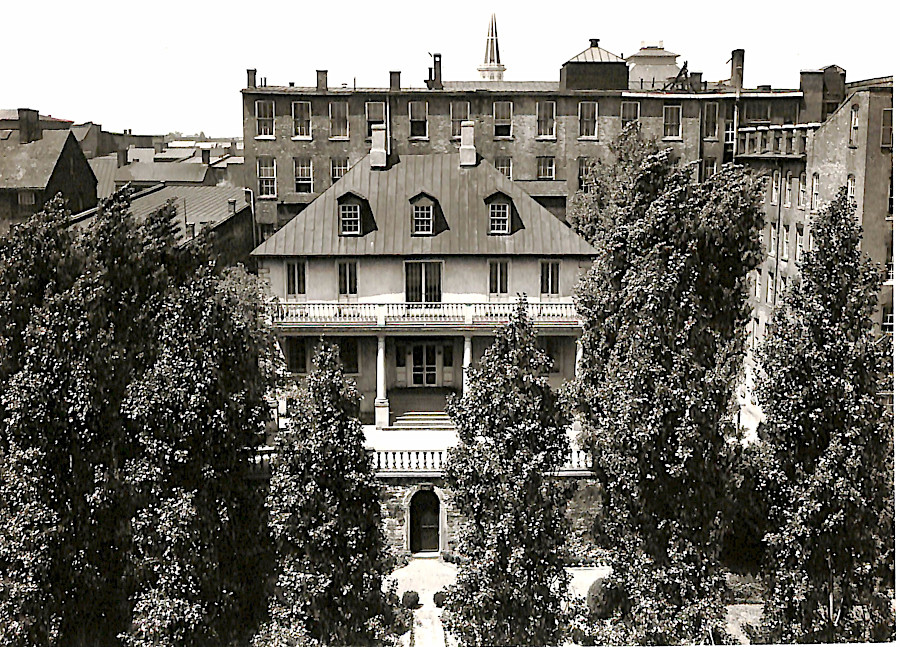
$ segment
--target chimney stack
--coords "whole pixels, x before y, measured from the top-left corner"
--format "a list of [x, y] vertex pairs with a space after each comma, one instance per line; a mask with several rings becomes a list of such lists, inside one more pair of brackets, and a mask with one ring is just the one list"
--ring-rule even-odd
[[439, 90], [443, 90], [442, 79], [441, 58], [441, 54], [437, 53], [433, 55], [434, 72], [433, 85], [433, 89]]
[[228, 215], [232, 215], [236, 213], [236, 199], [232, 198], [228, 200]]
[[207, 148], [203, 148], [201, 151], [201, 158], [202, 164], [206, 165], [210, 165], [210, 155], [211, 151]]
[[592, 48], [599, 48], [599, 38], [590, 38], [589, 40], [591, 49]]
[[117, 151], [117, 168], [120, 168], [128, 164], [128, 149], [121, 149]]
[[316, 88], [317, 92], [327, 92], [327, 70], [317, 70], [317, 81]]
[[256, 88], [256, 69], [247, 69], [247, 88]]
[[475, 125], [474, 121], [468, 120], [461, 123], [460, 165], [461, 166], [475, 166], [477, 159], [474, 138], [474, 129]]
[[19, 143], [25, 144], [42, 139], [42, 131], [39, 114], [37, 110], [20, 108], [17, 112], [18, 116]]
[[387, 166], [387, 145], [386, 128], [385, 124], [372, 124], [372, 130], [370, 160], [370, 167], [373, 169], [385, 169]]
[[390, 71], [390, 91], [400, 91], [400, 79], [401, 71]]
[[731, 86], [737, 90], [742, 89], [743, 83], [744, 62], [745, 50], [743, 49], [736, 49], [732, 51], [731, 64], [731, 78], [730, 82]]
[[691, 92], [696, 93], [701, 92], [703, 87], [702, 78], [702, 72], [690, 72], [689, 79], [689, 85]]

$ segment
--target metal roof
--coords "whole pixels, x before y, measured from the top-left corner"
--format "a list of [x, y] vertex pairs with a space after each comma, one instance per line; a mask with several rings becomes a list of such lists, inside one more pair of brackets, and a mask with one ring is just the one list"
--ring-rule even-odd
[[117, 156], [113, 155], [100, 157], [88, 160], [91, 167], [97, 179], [97, 197], [101, 199], [110, 196], [115, 190], [115, 181], [118, 164]]
[[206, 178], [208, 171], [208, 165], [169, 163], [149, 163], [135, 162], [117, 169], [115, 180], [119, 184], [133, 181], [142, 182], [177, 182], [202, 183]]
[[68, 138], [73, 135], [67, 130], [44, 130], [41, 139], [25, 144], [19, 143], [18, 136], [12, 136], [6, 139], [0, 139], [0, 188], [5, 189], [17, 188], [30, 189], [42, 189], [46, 187]]
[[[386, 170], [372, 170], [368, 155], [355, 165], [339, 180], [252, 253], [257, 256], [492, 255], [593, 256], [599, 252], [485, 160], [472, 167], [459, 167], [459, 153], [423, 155], [403, 155]], [[375, 223], [375, 229], [362, 236], [341, 236], [338, 232], [338, 199], [349, 192], [367, 200]], [[448, 228], [434, 236], [413, 236], [411, 232], [410, 199], [424, 192], [436, 199]], [[509, 235], [489, 235], [486, 199], [500, 191], [510, 198], [522, 226]]]
[[591, 46], [568, 61], [573, 62], [599, 63], [603, 62], [624, 63], [625, 60], [603, 48]]
[[521, 92], [525, 91], [544, 92], [559, 92], [559, 81], [502, 81], [476, 80], [474, 81], [443, 81], [443, 89], [446, 91], [469, 91], [482, 90], [498, 92]]

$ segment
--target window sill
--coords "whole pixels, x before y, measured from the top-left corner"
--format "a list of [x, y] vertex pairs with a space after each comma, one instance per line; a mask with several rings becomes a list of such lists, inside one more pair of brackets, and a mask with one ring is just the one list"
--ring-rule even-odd
[[278, 195], [258, 195], [257, 198], [261, 200], [264, 200], [273, 201], [277, 200]]
[[273, 141], [276, 139], [275, 135], [257, 135], [257, 136], [253, 138], [258, 141]]
[[667, 136], [662, 138], [663, 141], [682, 141], [682, 136]]
[[537, 136], [536, 139], [538, 141], [556, 141], [558, 138], [554, 135], [543, 135], [541, 136]]
[[704, 137], [703, 141], [706, 142], [713, 142], [718, 143], [719, 140], [717, 136], [713, 136], [715, 137]]
[[596, 136], [581, 136], [577, 137], [578, 141], [599, 141], [599, 140], [598, 136], [594, 135]]
[[294, 136], [290, 138], [293, 141], [311, 141], [314, 139], [310, 136]]
[[337, 136], [335, 137], [328, 137], [329, 141], [349, 141], [349, 136]]
[[495, 134], [493, 138], [496, 141], [513, 141], [514, 139], [515, 138], [511, 135], [497, 135]]
[[425, 142], [429, 141], [429, 137], [427, 136], [409, 136], [408, 139], [409, 141], [418, 142]]

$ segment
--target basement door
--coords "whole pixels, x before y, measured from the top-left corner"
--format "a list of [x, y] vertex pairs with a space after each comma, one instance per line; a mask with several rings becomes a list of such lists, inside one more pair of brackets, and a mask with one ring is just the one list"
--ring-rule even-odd
[[439, 550], [439, 521], [440, 503], [436, 494], [430, 490], [420, 490], [413, 495], [410, 504], [410, 549], [412, 553], [423, 552], [433, 552]]

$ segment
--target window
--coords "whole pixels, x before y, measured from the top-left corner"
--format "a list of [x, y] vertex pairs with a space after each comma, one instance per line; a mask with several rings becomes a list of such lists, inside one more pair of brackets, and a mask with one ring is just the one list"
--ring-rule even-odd
[[761, 270], [757, 269], [755, 274], [754, 291], [754, 297], [759, 300], [761, 296], [761, 287], [762, 279]]
[[578, 177], [579, 190], [586, 193], [594, 183], [591, 173], [593, 162], [587, 158], [579, 158]]
[[338, 262], [338, 292], [340, 297], [349, 297], [358, 295], [358, 282], [357, 278], [358, 272], [358, 266], [357, 261], [342, 261]]
[[306, 294], [305, 275], [305, 261], [290, 261], [286, 263], [286, 294], [287, 297]]
[[332, 183], [336, 182], [345, 175], [349, 168], [349, 158], [345, 157], [331, 158], [331, 173]]
[[781, 146], [782, 137], [780, 131], [775, 131], [772, 133], [773, 137], [773, 152], [778, 153], [782, 153]]
[[186, 223], [186, 238], [191, 239], [196, 236], [196, 228], [195, 223]]
[[366, 120], [367, 126], [366, 135], [367, 139], [372, 137], [372, 127], [379, 124], [384, 125], [386, 124], [385, 112], [385, 102], [366, 102], [365, 106], [366, 114]]
[[504, 138], [512, 136], [512, 102], [509, 101], [493, 102], [494, 126], [494, 138]]
[[893, 251], [892, 246], [892, 242], [888, 242], [886, 246], [885, 265], [885, 281], [892, 281], [894, 278]]
[[450, 105], [451, 127], [451, 138], [457, 138], [461, 137], [461, 123], [469, 119], [469, 102], [465, 101], [451, 101]]
[[359, 374], [359, 364], [358, 359], [359, 355], [358, 348], [358, 340], [354, 338], [338, 338], [337, 343], [342, 367], [345, 374]]
[[892, 334], [893, 330], [893, 306], [892, 304], [883, 306], [882, 311], [882, 323], [881, 325], [883, 334]]
[[407, 262], [405, 266], [406, 274], [406, 301], [410, 303], [439, 303], [442, 299], [442, 268], [440, 262], [428, 261], [430, 262]]
[[559, 287], [559, 269], [560, 265], [559, 261], [541, 261], [541, 279], [540, 294], [543, 296], [557, 296], [560, 294]]
[[293, 128], [293, 137], [310, 139], [312, 138], [311, 127], [311, 106], [310, 102], [292, 102]]
[[850, 202], [855, 201], [855, 197], [856, 181], [854, 175], [850, 174], [847, 180], [847, 197]]
[[769, 241], [768, 254], [774, 256], [776, 251], [777, 241], [777, 232], [775, 223], [770, 223], [769, 228]]
[[259, 197], [276, 197], [276, 165], [274, 157], [259, 157], [257, 161], [258, 165]]
[[433, 232], [433, 205], [429, 204], [413, 205], [413, 235], [431, 235]]
[[792, 195], [792, 175], [789, 171], [785, 176], [784, 199], [784, 207], [791, 207]]
[[417, 138], [426, 139], [428, 136], [427, 121], [427, 102], [421, 101], [411, 101], [409, 104], [410, 138]]
[[807, 177], [804, 172], [800, 177], [798, 185], [798, 196], [797, 207], [802, 210], [804, 210], [806, 206], [807, 192], [806, 185], [807, 181]]
[[859, 105], [855, 105], [851, 107], [850, 116], [850, 134], [849, 145], [853, 147], [858, 146], [859, 124]]
[[495, 168], [506, 177], [511, 180], [511, 166], [512, 162], [511, 157], [507, 156], [500, 156], [495, 158]]
[[760, 322], [758, 317], [754, 317], [752, 322], [751, 341], [751, 348], [756, 348], [758, 344], [758, 339], [760, 326]]
[[734, 144], [735, 140], [735, 135], [734, 120], [725, 120], [725, 129], [724, 144]]
[[769, 143], [768, 142], [768, 131], [759, 131], [759, 153], [767, 152]]
[[503, 260], [501, 261], [489, 261], [489, 295], [495, 297], [508, 295], [508, 261]]
[[714, 157], [709, 157], [704, 159], [703, 166], [703, 180], [708, 179], [714, 175], [715, 175], [717, 167], [717, 159]]
[[793, 135], [793, 131], [787, 131], [785, 134], [785, 151], [784, 149], [785, 154], [793, 154], [793, 141], [794, 143]]
[[775, 300], [775, 283], [774, 272], [768, 272], [767, 288], [766, 301], [770, 304], [774, 304]]
[[541, 156], [537, 158], [537, 179], [548, 179], [552, 180], [555, 179], [555, 158], [551, 156]]
[[627, 124], [640, 119], [640, 103], [636, 101], [623, 101], [621, 104], [621, 120], [623, 129]]
[[329, 103], [330, 127], [330, 138], [335, 139], [341, 139], [349, 137], [348, 104], [346, 101], [334, 101]]
[[489, 205], [489, 234], [510, 234], [510, 213], [509, 204], [505, 202], [494, 202]]
[[597, 102], [579, 102], [579, 137], [584, 138], [597, 139], [597, 122], [598, 106]]
[[796, 242], [795, 253], [795, 262], [800, 262], [802, 258], [803, 252], [803, 242], [804, 230], [803, 226], [798, 224], [796, 228], [796, 233], [795, 238]]
[[340, 204], [340, 231], [341, 235], [359, 235], [361, 231], [360, 204]]
[[771, 188], [770, 192], [771, 202], [773, 205], [777, 205], [779, 200], [780, 185], [781, 177], [779, 170], [775, 170], [772, 175], [771, 182]]
[[537, 138], [555, 138], [556, 134], [555, 125], [555, 101], [539, 101], [536, 108], [537, 116]]
[[680, 104], [679, 106], [664, 106], [664, 138], [673, 138], [680, 139], [682, 135], [681, 130], [681, 116], [682, 112]]
[[312, 162], [311, 158], [294, 158], [295, 182], [295, 191], [299, 193], [311, 193], [313, 190], [313, 185]]
[[789, 259], [790, 233], [790, 225], [784, 225], [782, 232], [782, 241], [781, 258], [785, 261]]
[[889, 192], [888, 197], [887, 218], [892, 220], [893, 206], [893, 175], [891, 172], [889, 180]]
[[561, 354], [560, 339], [556, 337], [538, 337], [538, 347], [546, 354], [550, 364], [549, 373], [559, 373], [560, 369], [560, 358]]
[[257, 132], [257, 137], [274, 137], [274, 115], [275, 105], [273, 100], [257, 100], [255, 104]]
[[810, 208], [813, 212], [818, 209], [819, 197], [819, 177], [817, 173], [812, 176], [812, 182], [810, 204]]
[[285, 341], [286, 343], [286, 361], [288, 370], [293, 373], [307, 373], [307, 354], [306, 339], [297, 337], [287, 337]]
[[709, 139], [718, 139], [718, 103], [706, 103], [704, 107], [703, 137]]
[[755, 101], [751, 100], [744, 103], [744, 115], [746, 121], [767, 122], [770, 120], [769, 111], [770, 106], [766, 101]]
[[881, 144], [882, 147], [892, 147], [892, 108], [887, 108], [882, 110], [882, 121]]
[[35, 192], [28, 190], [22, 190], [18, 192], [18, 204], [21, 206], [32, 206], [36, 204]]

